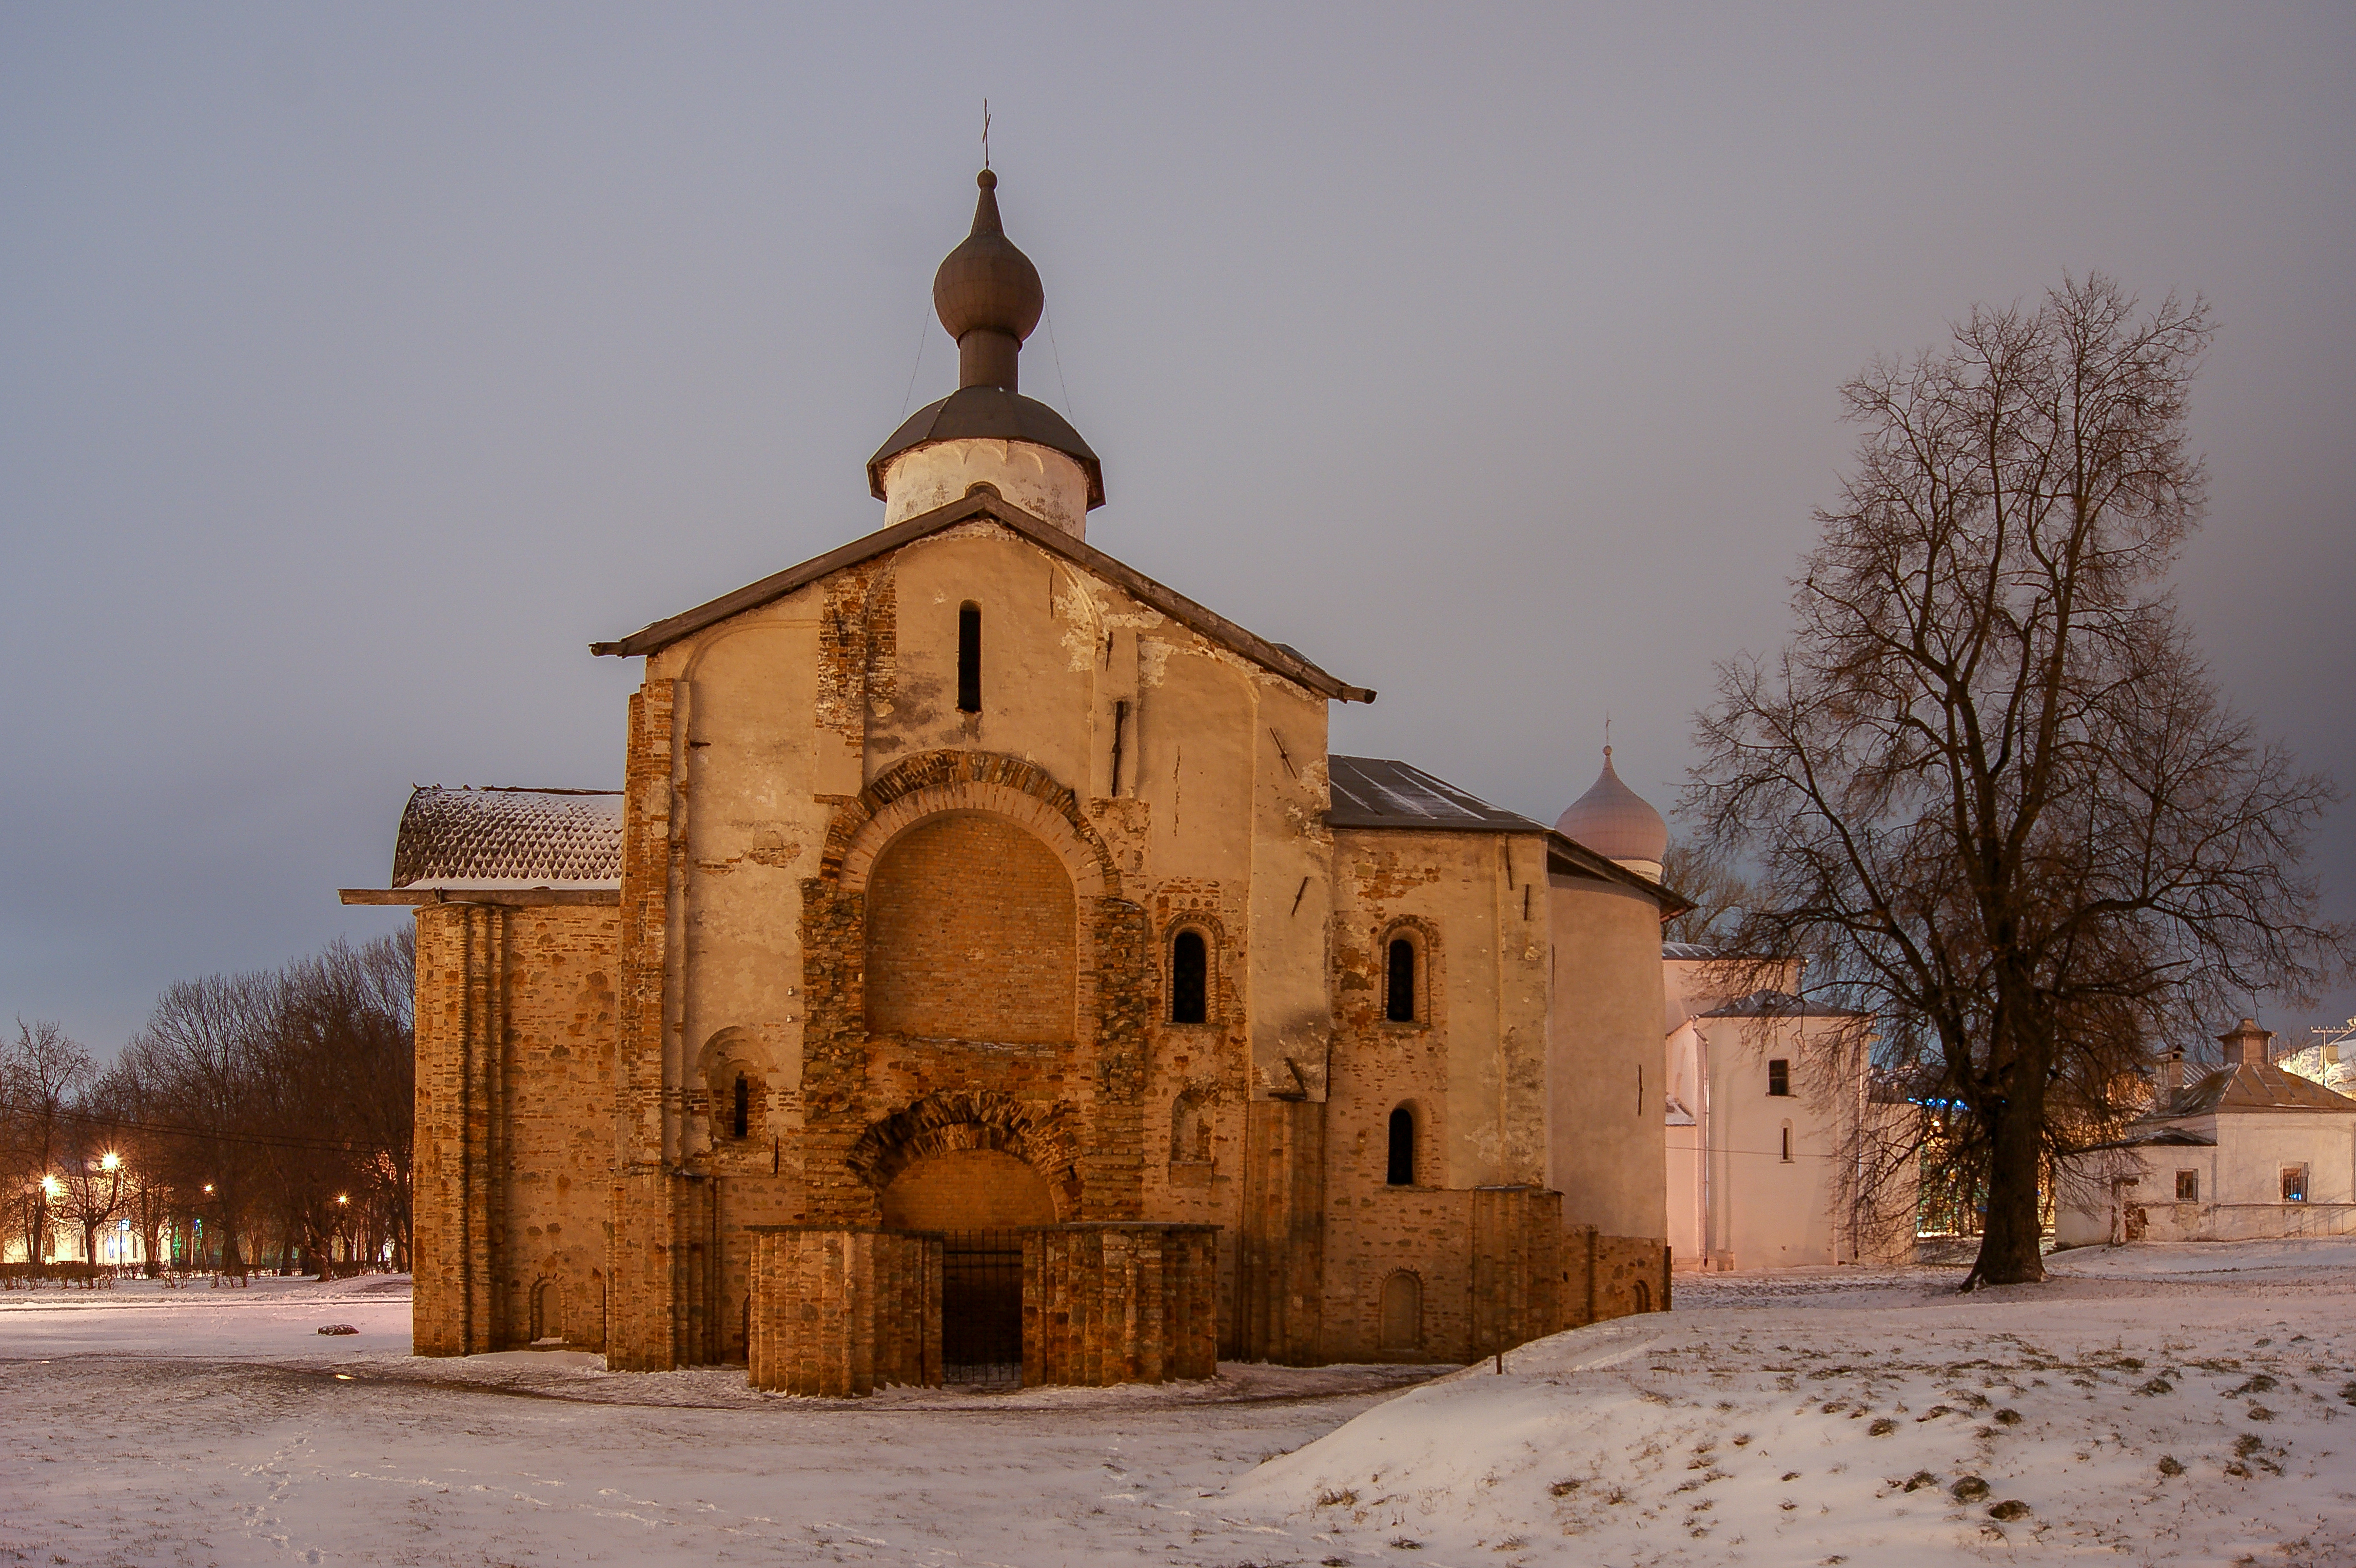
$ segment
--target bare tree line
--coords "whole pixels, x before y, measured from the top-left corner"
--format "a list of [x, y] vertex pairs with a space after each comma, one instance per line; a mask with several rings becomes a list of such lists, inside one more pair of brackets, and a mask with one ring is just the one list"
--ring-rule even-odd
[[381, 1260], [406, 1269], [412, 1235], [413, 939], [406, 932], [355, 946], [340, 941], [281, 969], [177, 982], [159, 998], [146, 1025], [107, 1066], [50, 1023], [18, 1024], [14, 1040], [0, 1041], [0, 1254], [34, 1266], [62, 1252], [78, 1252], [83, 1273], [99, 1262], [101, 1233], [128, 1223], [149, 1273], [173, 1266], [242, 1273], [257, 1266], [313, 1271]]

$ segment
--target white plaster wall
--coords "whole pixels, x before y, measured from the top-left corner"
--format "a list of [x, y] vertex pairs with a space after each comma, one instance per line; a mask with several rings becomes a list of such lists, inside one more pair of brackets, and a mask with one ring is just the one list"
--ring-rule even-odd
[[1563, 1192], [1565, 1225], [1594, 1225], [1609, 1235], [1663, 1238], [1668, 1232], [1664, 1122], [1660, 911], [1655, 900], [1616, 883], [1552, 874], [1547, 883], [1548, 956], [1552, 983], [1547, 1025], [1548, 1185]]
[[[1840, 1152], [1835, 1087], [1815, 1081], [1800, 1025], [1796, 1020], [1719, 1018], [1701, 1022], [1708, 1061], [1709, 1208], [1707, 1251], [1720, 1266], [1740, 1270], [1821, 1265], [1840, 1262], [1833, 1206]], [[1768, 1061], [1778, 1057], [1792, 1063], [1793, 1094], [1770, 1096]], [[1783, 1129], [1792, 1127], [1792, 1158], [1783, 1158]]]
[[1078, 537], [1085, 538], [1088, 488], [1086, 472], [1078, 463], [1063, 453], [1026, 442], [968, 438], [930, 443], [898, 456], [884, 470], [886, 527], [962, 499], [977, 482], [992, 484], [1003, 499]]
[[2219, 1113], [2215, 1118], [2218, 1189], [2211, 1200], [2230, 1204], [2281, 1202], [2281, 1171], [2286, 1165], [2304, 1164], [2308, 1166], [2307, 1199], [2310, 1204], [2356, 1202], [2351, 1178], [2356, 1176], [2356, 1115], [2278, 1111]]

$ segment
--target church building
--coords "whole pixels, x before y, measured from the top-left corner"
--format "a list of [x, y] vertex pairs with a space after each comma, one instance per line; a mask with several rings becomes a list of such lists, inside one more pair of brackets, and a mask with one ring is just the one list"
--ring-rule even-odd
[[1214, 1375], [1216, 1359], [1465, 1361], [1584, 1321], [1667, 1306], [1660, 923], [1683, 908], [1651, 859], [1615, 859], [1401, 762], [1329, 755], [1328, 707], [1376, 695], [1143, 575], [1087, 539], [1106, 483], [1097, 455], [1062, 416], [1018, 391], [1019, 355], [1044, 305], [1038, 272], [1002, 232], [993, 174], [984, 170], [971, 233], [939, 267], [934, 303], [959, 353], [959, 389], [909, 418], [867, 462], [879, 530], [593, 650], [640, 661], [618, 792], [421, 788], [402, 818], [390, 889], [346, 890], [346, 902], [413, 906], [418, 940], [415, 1348], [428, 1355], [560, 1345], [602, 1350], [616, 1370], [741, 1361], [756, 1386], [817, 1394], [977, 1379], [1085, 1384]]

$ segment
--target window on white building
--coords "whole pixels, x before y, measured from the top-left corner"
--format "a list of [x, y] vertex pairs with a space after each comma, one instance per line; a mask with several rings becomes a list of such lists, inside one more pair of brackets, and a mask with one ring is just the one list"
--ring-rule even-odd
[[2282, 1169], [2282, 1198], [2285, 1203], [2307, 1201], [2307, 1165], [2286, 1165]]
[[2176, 1202], [2190, 1203], [2199, 1201], [2200, 1179], [2198, 1170], [2178, 1170], [2176, 1174]]

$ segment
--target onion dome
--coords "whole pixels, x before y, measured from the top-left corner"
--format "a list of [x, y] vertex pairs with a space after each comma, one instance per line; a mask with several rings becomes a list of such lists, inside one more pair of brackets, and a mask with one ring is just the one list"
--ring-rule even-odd
[[1034, 264], [1005, 236], [995, 197], [996, 175], [986, 167], [977, 177], [980, 190], [971, 232], [939, 265], [933, 286], [936, 314], [960, 348], [960, 387], [992, 386], [1017, 391], [1017, 364], [1021, 344], [1035, 329], [1044, 310], [1044, 289]]
[[1657, 879], [1667, 844], [1668, 830], [1664, 817], [1620, 779], [1612, 764], [1612, 747], [1605, 746], [1603, 768], [1592, 787], [1558, 818], [1555, 830], [1584, 846], [1624, 866]]
[[1102, 506], [1105, 497], [1099, 459], [1061, 414], [1018, 392], [1019, 350], [1043, 317], [1045, 297], [1038, 272], [1028, 257], [1005, 236], [995, 193], [997, 175], [986, 168], [978, 175], [980, 193], [970, 234], [940, 263], [933, 289], [937, 316], [959, 346], [959, 390], [912, 414], [868, 462], [872, 493], [878, 499], [886, 499], [885, 473], [896, 457], [918, 447], [947, 441], [984, 440], [1023, 442], [1061, 453], [1077, 464], [1086, 480], [1085, 508]]

